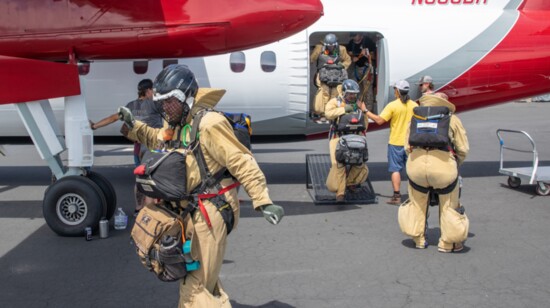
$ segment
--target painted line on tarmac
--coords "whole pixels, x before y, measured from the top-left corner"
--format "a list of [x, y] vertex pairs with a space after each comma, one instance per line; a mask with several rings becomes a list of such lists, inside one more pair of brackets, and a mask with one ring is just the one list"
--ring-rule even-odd
[[10, 234], [10, 236], [4, 236], [0, 242], [0, 258], [16, 247], [18, 245], [34, 232], [45, 224], [45, 220], [42, 218], [28, 219], [30, 218], [0, 218], [0, 233], [5, 235]]

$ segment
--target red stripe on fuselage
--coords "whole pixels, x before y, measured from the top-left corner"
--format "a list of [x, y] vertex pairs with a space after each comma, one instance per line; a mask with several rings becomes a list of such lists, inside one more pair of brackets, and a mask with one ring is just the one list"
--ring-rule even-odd
[[457, 106], [457, 110], [461, 111], [478, 108], [550, 92], [550, 11], [530, 10], [520, 10], [519, 19], [505, 38], [479, 62], [466, 72], [449, 84], [444, 86], [440, 91], [449, 95], [450, 99]]

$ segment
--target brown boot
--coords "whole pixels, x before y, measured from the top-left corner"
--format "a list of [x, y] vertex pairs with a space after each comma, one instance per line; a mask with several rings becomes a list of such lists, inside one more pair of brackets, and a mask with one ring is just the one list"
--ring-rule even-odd
[[439, 252], [446, 253], [460, 252], [461, 251], [465, 248], [464, 247], [462, 243], [454, 243], [452, 249], [446, 249], [439, 247], [438, 250]]
[[388, 202], [387, 200], [387, 204], [396, 205], [400, 205], [401, 203], [401, 195], [399, 194], [395, 194], [394, 192], [394, 194]]
[[337, 195], [336, 197], [336, 201], [337, 203], [341, 203], [345, 202], [345, 195], [341, 194], [343, 195]]

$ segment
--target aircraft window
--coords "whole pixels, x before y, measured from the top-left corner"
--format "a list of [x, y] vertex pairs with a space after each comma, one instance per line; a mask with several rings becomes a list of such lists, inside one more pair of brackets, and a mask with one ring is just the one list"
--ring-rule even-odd
[[133, 64], [133, 69], [136, 74], [144, 74], [147, 72], [148, 68], [148, 61], [134, 61]]
[[239, 73], [244, 71], [246, 63], [245, 55], [244, 52], [234, 52], [230, 54], [230, 67], [233, 72]]
[[174, 64], [178, 64], [178, 60], [176, 59], [170, 59], [168, 60], [163, 60], [163, 68], [167, 67], [169, 65]]
[[266, 72], [272, 72], [275, 70], [276, 66], [276, 54], [272, 51], [263, 51], [261, 55], [261, 66], [263, 71]]

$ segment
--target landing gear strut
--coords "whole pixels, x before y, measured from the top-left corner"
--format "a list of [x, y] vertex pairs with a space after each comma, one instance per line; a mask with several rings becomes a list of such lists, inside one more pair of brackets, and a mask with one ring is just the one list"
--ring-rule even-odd
[[[89, 125], [83, 90], [81, 95], [65, 97], [65, 134], [63, 135], [57, 125], [56, 120], [49, 101], [45, 100], [15, 104], [24, 123], [40, 155], [48, 164], [56, 181], [51, 184], [45, 192], [43, 203], [43, 213], [48, 226], [57, 234], [63, 236], [83, 236], [86, 227], [91, 227], [94, 232], [98, 231], [99, 220], [103, 217], [110, 219], [114, 214], [116, 207], [116, 194], [113, 187], [106, 178], [95, 172], [88, 171], [93, 164], [93, 134]], [[67, 149], [68, 154], [67, 166], [63, 165], [60, 155]]]

